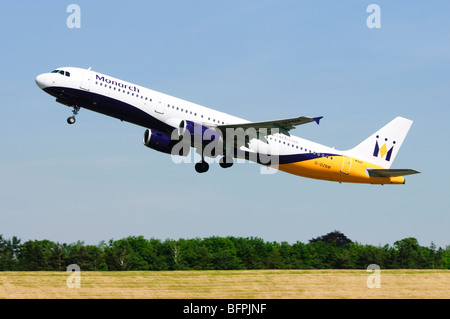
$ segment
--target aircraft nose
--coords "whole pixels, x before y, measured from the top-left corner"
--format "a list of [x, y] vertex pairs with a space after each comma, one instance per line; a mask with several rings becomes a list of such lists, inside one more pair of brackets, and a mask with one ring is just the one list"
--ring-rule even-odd
[[43, 89], [49, 86], [48, 83], [48, 79], [47, 74], [41, 74], [37, 76], [35, 80], [36, 83], [39, 88]]

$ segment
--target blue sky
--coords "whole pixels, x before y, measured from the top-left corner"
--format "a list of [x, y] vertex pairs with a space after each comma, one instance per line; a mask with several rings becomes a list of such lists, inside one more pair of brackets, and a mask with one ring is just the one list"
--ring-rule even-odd
[[[450, 44], [450, 3], [446, 1], [259, 1], [41, 1], [31, 2], [3, 1], [0, 16], [2, 47], [0, 93], [2, 97], [0, 123], [0, 234], [7, 238], [17, 236], [23, 240], [42, 239], [70, 243], [79, 240], [91, 244], [132, 235], [167, 239], [219, 236], [256, 236], [268, 241], [306, 242], [310, 239], [338, 229], [361, 244], [386, 245], [407, 237], [416, 237], [421, 245], [450, 246], [448, 203], [449, 158]], [[61, 66], [91, 67], [100, 72], [250, 120], [261, 121], [300, 116], [325, 116], [320, 125], [305, 125], [297, 128], [293, 134], [339, 149], [350, 149], [396, 116], [409, 118], [415, 121], [392, 167], [417, 169], [423, 174], [408, 177], [405, 186], [382, 186], [343, 184], [306, 179], [281, 172], [271, 175], [260, 175], [259, 165], [246, 163], [225, 170], [213, 164], [207, 174], [197, 174], [192, 164], [174, 164], [169, 156], [148, 149], [142, 145], [143, 128], [85, 110], [80, 111], [75, 125], [69, 126], [65, 120], [72, 112], [36, 87], [35, 76]], [[381, 29], [368, 29], [366, 7], [373, 2], [381, 7]], [[66, 8], [72, 2], [81, 7], [81, 29], [68, 29]]]

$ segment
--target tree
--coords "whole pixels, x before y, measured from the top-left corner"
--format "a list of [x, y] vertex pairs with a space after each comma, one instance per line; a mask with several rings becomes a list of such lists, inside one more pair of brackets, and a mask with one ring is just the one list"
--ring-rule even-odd
[[268, 269], [283, 269], [285, 265], [283, 261], [280, 249], [281, 248], [279, 244], [275, 242], [271, 243], [267, 243], [270, 248], [270, 252], [268, 255], [266, 263]]
[[15, 236], [10, 240], [3, 239], [3, 235], [0, 235], [0, 270], [16, 270], [18, 262], [18, 257], [21, 247], [20, 243], [20, 239]]
[[82, 271], [107, 270], [107, 266], [105, 260], [104, 247], [102, 242], [99, 246], [90, 245], [86, 245], [82, 242], [79, 241], [76, 243], [65, 246], [67, 251], [66, 262], [65, 261], [66, 266], [70, 264], [77, 264]]
[[116, 241], [110, 240], [108, 245], [105, 249], [105, 260], [108, 266], [108, 270], [131, 270], [130, 266], [133, 255], [133, 251], [129, 242], [125, 239], [121, 239]]
[[310, 251], [307, 244], [302, 243], [298, 241], [292, 245], [292, 250], [291, 257], [292, 267], [295, 269], [310, 269], [314, 266], [312, 266]]
[[37, 271], [46, 270], [57, 270], [57, 261], [54, 257], [55, 255], [55, 251], [58, 251], [58, 245], [48, 240], [35, 240], [33, 241], [28, 241], [24, 243], [20, 252], [18, 261], [20, 269], [23, 270]]
[[437, 268], [450, 269], [450, 245], [445, 249], [439, 248], [433, 243], [428, 247], [421, 247], [416, 238], [406, 238], [395, 242], [392, 247], [388, 245], [378, 247], [354, 243], [340, 232], [336, 231], [310, 240], [308, 244], [297, 242], [292, 245], [286, 242], [266, 242], [260, 238], [217, 237], [171, 240], [146, 239], [142, 236], [131, 236], [106, 243], [101, 241], [99, 245], [86, 245], [80, 241], [69, 245], [56, 243], [46, 240], [27, 241], [23, 245], [17, 237], [5, 239], [0, 234], [0, 270], [28, 270], [32, 271], [49, 270], [64, 271], [69, 264], [78, 264], [82, 270], [173, 270], [248, 269], [327, 269], [331, 268], [350, 269], [365, 269], [370, 264], [378, 264], [382, 269], [397, 268]]
[[450, 245], [447, 245], [445, 249], [446, 250], [442, 250], [441, 248], [442, 264], [443, 269], [450, 269]]
[[348, 247], [348, 245], [353, 242], [352, 241], [339, 231], [334, 231], [329, 233], [325, 235], [309, 240], [309, 243], [314, 243], [319, 241], [330, 244], [333, 243], [338, 247]]
[[129, 268], [135, 270], [149, 270], [151, 265], [156, 258], [156, 257], [152, 248], [149, 241], [142, 236], [134, 237], [136, 236], [130, 236], [125, 239], [128, 242], [131, 249], [131, 258]]
[[400, 268], [406, 268], [410, 269], [413, 268], [417, 268], [421, 264], [421, 260], [419, 260], [420, 250], [420, 246], [416, 238], [405, 238], [394, 243], [394, 247], [397, 251], [396, 258], [397, 263]]
[[252, 245], [252, 238], [233, 237], [229, 239], [233, 242], [236, 249], [236, 256], [241, 262], [244, 269], [259, 269], [263, 267], [259, 262], [259, 257], [256, 252], [254, 245]]
[[243, 265], [237, 255], [236, 247], [230, 237], [224, 238], [214, 236], [212, 237], [203, 239], [202, 242], [210, 259], [208, 262], [212, 265], [213, 269], [221, 270], [238, 269], [242, 269]]

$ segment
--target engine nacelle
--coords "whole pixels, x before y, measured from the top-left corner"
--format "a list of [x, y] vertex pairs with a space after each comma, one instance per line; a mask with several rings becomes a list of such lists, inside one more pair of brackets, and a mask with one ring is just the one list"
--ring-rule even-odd
[[[169, 136], [165, 134], [151, 129], [147, 129], [144, 134], [143, 141], [144, 145], [150, 148], [167, 154], [171, 154], [174, 147], [180, 140], [172, 140]], [[176, 154], [172, 154], [175, 155], [186, 156], [189, 154], [189, 150], [183, 154], [182, 150], [185, 150], [184, 146], [183, 148], [179, 148], [179, 152]]]
[[217, 131], [212, 128], [204, 126], [204, 125], [187, 120], [182, 120], [180, 123], [178, 132], [179, 136], [185, 136], [185, 134], [189, 133], [191, 137], [192, 144], [201, 144], [203, 145], [208, 144], [213, 141], [217, 143], [222, 140], [221, 132]]

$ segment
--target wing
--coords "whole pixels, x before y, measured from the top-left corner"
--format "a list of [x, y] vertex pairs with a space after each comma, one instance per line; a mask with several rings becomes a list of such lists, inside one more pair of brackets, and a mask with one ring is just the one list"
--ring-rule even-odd
[[221, 125], [217, 126], [225, 137], [227, 133], [227, 129], [233, 129], [233, 134], [242, 134], [243, 139], [237, 139], [241, 141], [234, 144], [242, 144], [240, 145], [235, 145], [236, 149], [242, 146], [248, 147], [249, 141], [256, 138], [268, 144], [268, 142], [265, 136], [280, 133], [290, 136], [289, 131], [299, 125], [314, 122], [318, 123], [324, 117], [317, 117], [313, 118], [307, 117], [298, 117], [296, 118], [284, 119], [280, 120], [260, 122], [253, 122], [237, 124]]
[[419, 173], [421, 173], [417, 171], [412, 169], [369, 169], [367, 170], [370, 176], [375, 177], [393, 177], [410, 175]]
[[289, 131], [295, 128], [295, 126], [312, 122], [319, 124], [319, 121], [324, 117], [317, 117], [313, 118], [307, 117], [297, 117], [299, 118], [294, 118], [262, 122], [254, 122], [238, 124], [225, 125], [221, 125], [217, 126], [220, 130], [224, 131], [228, 128], [234, 128], [232, 129], [242, 128], [245, 132], [248, 128], [252, 128], [258, 131], [262, 129], [266, 129], [268, 135], [271, 135], [272, 130], [276, 130], [276, 133], [281, 133], [290, 136]]

